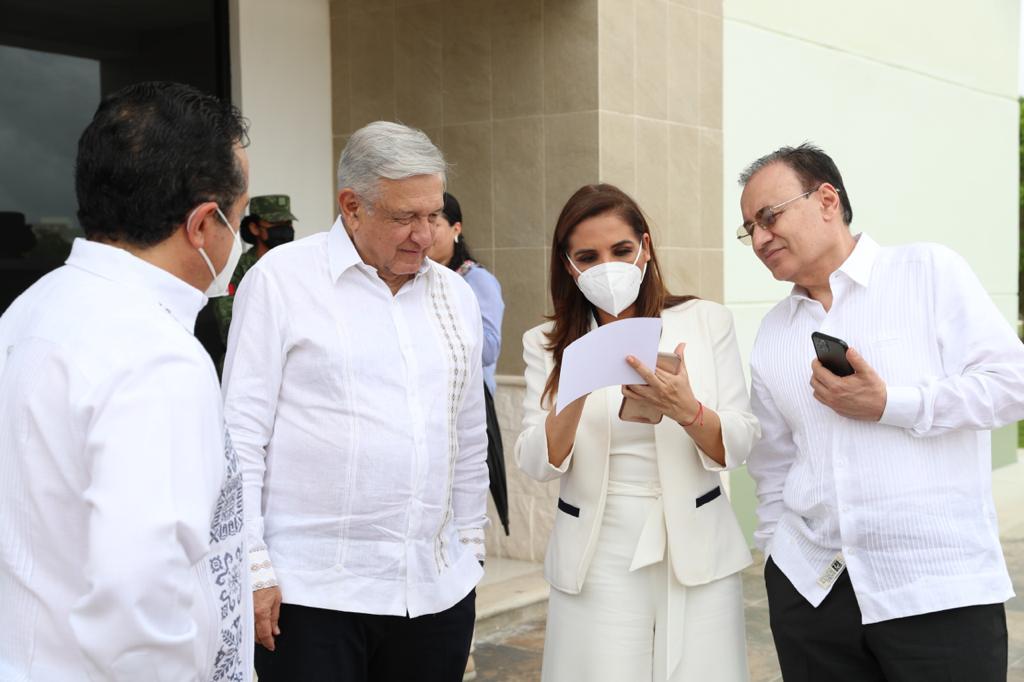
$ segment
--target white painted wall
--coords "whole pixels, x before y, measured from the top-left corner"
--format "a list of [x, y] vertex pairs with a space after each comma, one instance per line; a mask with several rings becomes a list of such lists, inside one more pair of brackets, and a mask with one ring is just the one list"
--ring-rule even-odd
[[328, 0], [232, 0], [231, 9], [233, 99], [250, 122], [250, 195], [287, 193], [291, 197], [292, 211], [299, 219], [295, 226], [298, 237], [329, 229], [334, 219], [333, 154], [332, 150], [330, 17]]
[[767, 3], [762, 0], [725, 0], [723, 38], [725, 299], [735, 313], [742, 348], [749, 349], [762, 315], [789, 291], [789, 285], [775, 282], [752, 253], [733, 238], [740, 221], [738, 174], [750, 161], [780, 146], [812, 140], [831, 154], [844, 176], [854, 210], [853, 231], [867, 231], [883, 245], [928, 240], [944, 243], [965, 256], [1009, 319], [1016, 319], [1018, 146], [1017, 61], [1019, 15], [1018, 0], [980, 0], [970, 3], [928, 0], [838, 2], [806, 0]]

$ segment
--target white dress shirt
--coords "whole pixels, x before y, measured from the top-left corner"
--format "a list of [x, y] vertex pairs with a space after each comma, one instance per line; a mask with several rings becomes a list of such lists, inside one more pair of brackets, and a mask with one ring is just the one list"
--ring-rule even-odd
[[[852, 254], [830, 278], [833, 302], [828, 312], [798, 287], [765, 316], [751, 355], [753, 410], [761, 422], [763, 435], [747, 464], [757, 483], [759, 527], [754, 537], [804, 597], [816, 607], [831, 589], [829, 566], [836, 558], [845, 561], [865, 624], [964, 606], [1002, 602], [1014, 595], [999, 543], [991, 486], [990, 429], [1024, 418], [1024, 349], [964, 260], [946, 247], [926, 243], [884, 248], [862, 233]], [[887, 385], [887, 403], [879, 423], [846, 419], [815, 400], [809, 382], [814, 351], [810, 336], [816, 330], [841, 338], [860, 352]]]
[[16, 300], [0, 320], [0, 571], [0, 679], [6, 681], [239, 681], [251, 679], [252, 621], [244, 547], [241, 479], [236, 457], [225, 432], [216, 375], [210, 359], [192, 333], [196, 316], [206, 300], [200, 290], [121, 249], [77, 239], [66, 265], [44, 277]]
[[481, 317], [474, 293], [459, 275], [429, 260], [394, 296], [374, 268], [362, 261], [339, 219], [330, 231], [275, 248], [246, 273], [236, 296], [224, 370], [225, 416], [242, 462], [254, 589], [279, 583], [285, 603], [352, 612], [413, 616], [445, 610], [464, 598], [480, 579], [488, 483], [481, 350]]

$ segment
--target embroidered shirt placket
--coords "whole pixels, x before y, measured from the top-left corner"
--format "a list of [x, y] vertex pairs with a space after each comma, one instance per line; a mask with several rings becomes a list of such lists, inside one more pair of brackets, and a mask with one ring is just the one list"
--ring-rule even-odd
[[[212, 682], [240, 682], [243, 678], [243, 639], [242, 622], [244, 607], [239, 599], [247, 599], [250, 592], [248, 584], [249, 574], [246, 568], [247, 554], [242, 536], [243, 526], [242, 483], [237, 455], [228, 431], [225, 426], [224, 441], [225, 474], [212, 519], [209, 534], [210, 549], [207, 558], [208, 575], [214, 583], [213, 592], [219, 603], [220, 629], [219, 646], [213, 665]], [[158, 305], [191, 335], [191, 331], [176, 318], [168, 306], [158, 300]]]
[[447, 349], [446, 355], [449, 359], [449, 387], [447, 399], [448, 441], [449, 459], [447, 493], [443, 516], [435, 537], [435, 557], [439, 574], [448, 565], [444, 537], [444, 531], [452, 516], [452, 499], [454, 471], [458, 453], [458, 432], [457, 425], [458, 411], [467, 386], [467, 378], [469, 363], [468, 350], [448, 298], [447, 284], [439, 277], [430, 277], [428, 292], [429, 300], [441, 330], [443, 339]]

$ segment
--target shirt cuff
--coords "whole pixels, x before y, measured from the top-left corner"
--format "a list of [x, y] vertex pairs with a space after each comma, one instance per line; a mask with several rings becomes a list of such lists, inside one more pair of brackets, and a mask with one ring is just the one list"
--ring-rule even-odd
[[486, 553], [484, 535], [484, 528], [467, 528], [458, 530], [460, 543], [465, 546], [475, 554], [477, 560], [481, 562], [485, 561]]
[[757, 528], [753, 534], [753, 539], [755, 547], [763, 552], [765, 562], [770, 555], [771, 543], [777, 523], [777, 521], [768, 528], [762, 526]]
[[915, 387], [900, 387], [886, 386], [886, 404], [879, 423], [902, 428], [910, 429], [915, 426], [922, 406], [923, 399], [920, 390]]
[[251, 584], [252, 591], [278, 586], [278, 581], [270, 560], [269, 554], [266, 546], [260, 546], [249, 550], [249, 557]]

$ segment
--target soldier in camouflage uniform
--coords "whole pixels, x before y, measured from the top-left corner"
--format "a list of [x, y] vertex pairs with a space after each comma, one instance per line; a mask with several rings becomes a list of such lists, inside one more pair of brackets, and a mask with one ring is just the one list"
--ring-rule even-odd
[[[234, 295], [245, 273], [265, 254], [271, 249], [294, 239], [293, 221], [297, 220], [290, 210], [290, 198], [286, 195], [263, 195], [250, 198], [249, 214], [241, 223], [241, 238], [252, 246], [241, 257], [230, 281], [229, 294], [213, 300], [222, 339], [226, 345], [231, 319]], [[222, 357], [217, 367], [224, 361]]]

